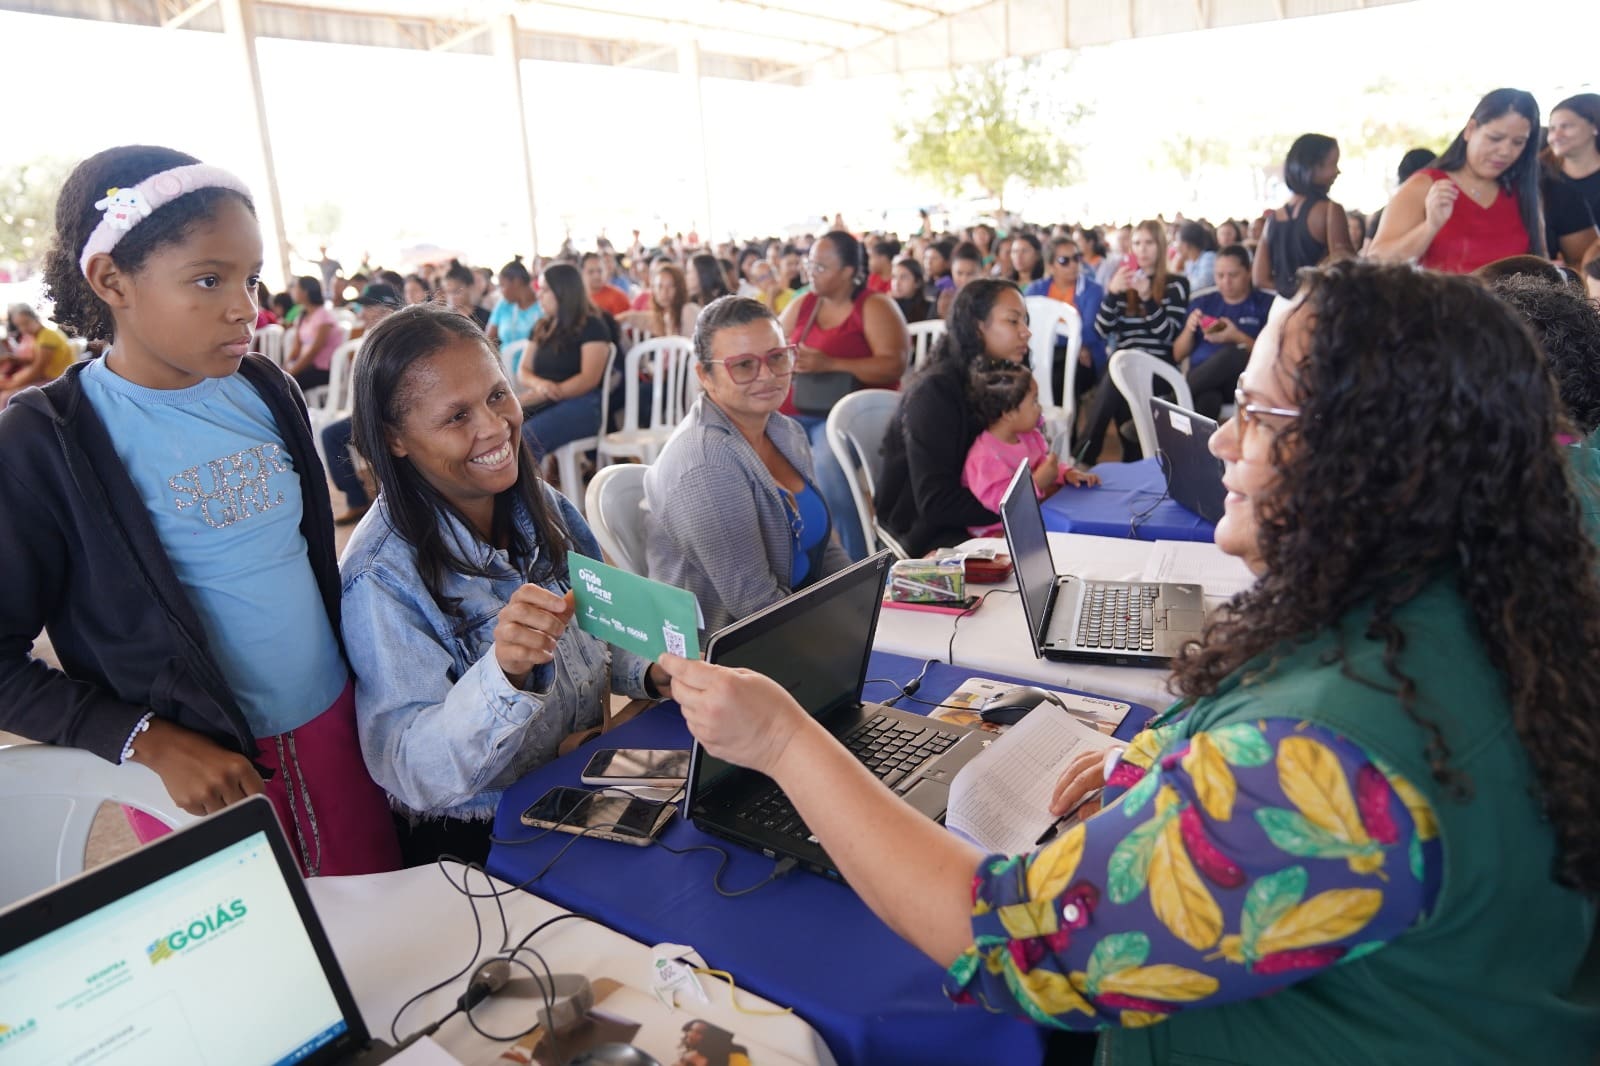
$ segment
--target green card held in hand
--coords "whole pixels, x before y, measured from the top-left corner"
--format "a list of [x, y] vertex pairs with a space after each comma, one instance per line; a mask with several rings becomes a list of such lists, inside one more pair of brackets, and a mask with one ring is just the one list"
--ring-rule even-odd
[[630, 573], [576, 553], [569, 553], [569, 566], [576, 603], [576, 622], [581, 630], [609, 643], [653, 661], [665, 651], [691, 659], [700, 657], [697, 634], [698, 604], [690, 592]]

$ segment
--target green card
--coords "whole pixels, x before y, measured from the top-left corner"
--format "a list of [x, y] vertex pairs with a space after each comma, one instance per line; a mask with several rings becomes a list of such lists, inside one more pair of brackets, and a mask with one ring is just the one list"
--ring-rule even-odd
[[576, 622], [581, 630], [609, 643], [654, 662], [664, 651], [691, 659], [700, 657], [697, 634], [698, 604], [692, 592], [644, 578], [576, 553], [568, 554], [576, 603]]

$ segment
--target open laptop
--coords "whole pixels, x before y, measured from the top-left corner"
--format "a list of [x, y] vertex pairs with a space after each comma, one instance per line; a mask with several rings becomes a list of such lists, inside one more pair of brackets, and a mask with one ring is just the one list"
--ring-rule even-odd
[[1203, 588], [1195, 584], [1092, 581], [1056, 572], [1031, 474], [1025, 460], [1019, 466], [1001, 502], [1001, 517], [1018, 584], [1023, 613], [1037, 657], [1115, 665], [1164, 666], [1185, 643], [1199, 639], [1204, 621]]
[[[707, 648], [706, 660], [719, 665], [748, 668], [774, 679], [895, 792], [928, 817], [942, 821], [955, 772], [983, 749], [987, 734], [895, 708], [860, 701], [891, 555], [885, 550], [713, 635]], [[772, 779], [714, 758], [694, 744], [687, 786], [687, 813], [697, 827], [776, 857], [792, 857], [813, 871], [839, 880], [837, 869]]]
[[1166, 479], [1168, 495], [1177, 503], [1208, 522], [1215, 523], [1221, 519], [1226, 491], [1222, 485], [1223, 463], [1209, 451], [1209, 440], [1219, 426], [1215, 421], [1165, 400], [1153, 397], [1150, 401], [1158, 445], [1158, 460]]
[[392, 1058], [394, 1050], [372, 1040], [310, 901], [269, 801], [257, 796], [0, 912], [0, 1063], [115, 1064], [371, 1064]]

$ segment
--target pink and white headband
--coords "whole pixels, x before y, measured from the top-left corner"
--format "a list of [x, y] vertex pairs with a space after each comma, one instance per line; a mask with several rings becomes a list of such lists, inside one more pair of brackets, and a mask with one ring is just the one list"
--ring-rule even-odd
[[135, 226], [164, 205], [189, 193], [205, 188], [225, 188], [249, 197], [249, 189], [240, 179], [222, 168], [206, 164], [188, 164], [154, 174], [132, 187], [109, 188], [105, 198], [96, 202], [94, 207], [103, 212], [103, 217], [87, 240], [80, 257], [80, 268], [86, 275], [89, 261], [95, 254], [110, 253]]

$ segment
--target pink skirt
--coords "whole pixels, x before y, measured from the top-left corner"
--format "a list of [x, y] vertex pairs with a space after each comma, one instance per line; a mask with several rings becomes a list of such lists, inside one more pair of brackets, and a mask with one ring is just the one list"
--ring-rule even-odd
[[[306, 876], [363, 874], [399, 870], [401, 857], [387, 798], [370, 777], [363, 760], [356, 732], [353, 681], [349, 681], [330, 708], [304, 725], [285, 734], [258, 739], [257, 763], [277, 772], [264, 782], [264, 791], [275, 810], [302, 871]], [[136, 837], [144, 844], [172, 831], [164, 823], [138, 810], [123, 808]]]

